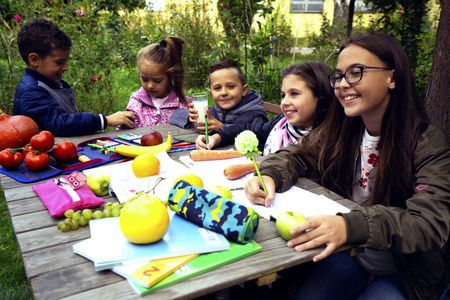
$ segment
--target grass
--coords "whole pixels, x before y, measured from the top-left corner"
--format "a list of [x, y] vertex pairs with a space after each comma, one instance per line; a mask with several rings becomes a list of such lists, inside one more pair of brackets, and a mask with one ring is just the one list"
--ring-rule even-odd
[[0, 186], [0, 299], [33, 299], [33, 293], [27, 278], [26, 275], [21, 255], [11, 222], [11, 218], [8, 210], [4, 194]]

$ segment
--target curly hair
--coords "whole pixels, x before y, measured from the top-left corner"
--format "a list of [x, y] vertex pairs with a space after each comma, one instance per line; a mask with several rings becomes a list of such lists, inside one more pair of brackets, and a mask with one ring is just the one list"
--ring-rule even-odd
[[28, 58], [31, 53], [36, 53], [42, 60], [49, 55], [55, 50], [66, 50], [71, 48], [72, 44], [71, 38], [53, 23], [43, 18], [36, 18], [24, 24], [19, 31], [17, 39], [20, 55], [28, 66], [30, 63]]

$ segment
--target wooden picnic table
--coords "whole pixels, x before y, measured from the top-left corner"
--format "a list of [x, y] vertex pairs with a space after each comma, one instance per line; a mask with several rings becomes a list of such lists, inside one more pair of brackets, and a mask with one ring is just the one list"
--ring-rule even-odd
[[[31, 187], [32, 183], [27, 184], [21, 183], [5, 175], [0, 174], [1, 185], [4, 193], [23, 260], [27, 276], [31, 284], [36, 299], [133, 299], [140, 298], [124, 278], [109, 270], [96, 272], [92, 262], [72, 252], [72, 245], [90, 237], [89, 226], [81, 227], [75, 231], [61, 232], [55, 225], [65, 218], [54, 218], [50, 216], [45, 206]], [[263, 248], [261, 252], [160, 290], [146, 296], [155, 299], [190, 299], [205, 295], [254, 279], [261, 285], [275, 280], [277, 272], [309, 261], [323, 249], [316, 249], [299, 253], [286, 246], [286, 242], [278, 234], [274, 222], [261, 218], [259, 227], [254, 240]], [[192, 129], [183, 129], [169, 124], [152, 128], [141, 128], [128, 130], [103, 132], [92, 135], [67, 138], [56, 138], [57, 141], [72, 140], [75, 144], [96, 137], [114, 137], [120, 134], [131, 132], [143, 135], [153, 129], [159, 130], [165, 139], [169, 130], [173, 137], [195, 140], [199, 133]], [[307, 179], [299, 179], [296, 185], [317, 194], [322, 194], [350, 208], [354, 203], [326, 190], [319, 185]], [[185, 151], [170, 153], [170, 157], [177, 158], [181, 155], [186, 155]], [[116, 197], [106, 196], [105, 201], [117, 202]]]

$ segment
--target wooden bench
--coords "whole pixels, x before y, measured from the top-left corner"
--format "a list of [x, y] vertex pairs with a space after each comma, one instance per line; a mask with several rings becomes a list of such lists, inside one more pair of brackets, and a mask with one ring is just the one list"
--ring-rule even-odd
[[267, 102], [264, 102], [264, 106], [267, 112], [279, 115], [278, 114], [282, 113], [281, 109], [279, 105]]

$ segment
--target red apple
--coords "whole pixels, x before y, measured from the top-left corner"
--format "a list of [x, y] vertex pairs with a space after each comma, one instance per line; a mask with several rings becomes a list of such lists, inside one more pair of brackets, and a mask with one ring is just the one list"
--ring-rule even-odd
[[141, 137], [141, 145], [144, 146], [152, 146], [157, 145], [163, 143], [163, 138], [160, 132], [156, 131], [152, 131], [146, 134]]

